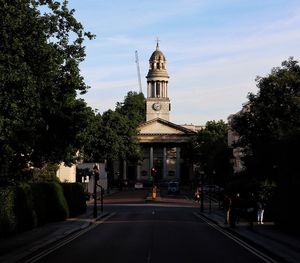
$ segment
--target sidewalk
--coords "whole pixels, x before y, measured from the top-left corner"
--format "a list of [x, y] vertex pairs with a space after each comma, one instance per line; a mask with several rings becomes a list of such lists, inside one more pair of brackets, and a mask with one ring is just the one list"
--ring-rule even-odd
[[98, 206], [98, 217], [93, 219], [93, 207], [88, 205], [86, 213], [80, 216], [75, 218], [71, 218], [64, 221], [49, 223], [43, 226], [35, 228], [35, 229], [21, 233], [8, 237], [0, 237], [0, 263], [11, 263], [21, 261], [25, 257], [43, 248], [55, 243], [56, 241], [61, 240], [66, 237], [70, 235], [80, 231], [88, 227], [93, 223], [103, 217], [107, 216], [107, 213], [105, 211], [102, 215], [100, 211], [100, 206]]
[[273, 222], [265, 222], [263, 225], [254, 223], [253, 229], [251, 229], [248, 222], [242, 221], [233, 229], [228, 226], [224, 224], [224, 215], [223, 211], [216, 206], [214, 206], [210, 213], [207, 208], [203, 213], [199, 212], [199, 214], [211, 220], [222, 228], [227, 230], [234, 234], [240, 238], [246, 241], [254, 246], [257, 246], [268, 252], [269, 254], [274, 256], [279, 262], [300, 263], [300, 236], [287, 233], [279, 229], [275, 226]]

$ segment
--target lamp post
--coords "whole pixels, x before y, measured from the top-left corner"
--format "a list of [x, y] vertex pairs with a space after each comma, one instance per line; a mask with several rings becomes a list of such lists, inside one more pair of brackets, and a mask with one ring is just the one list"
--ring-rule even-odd
[[97, 216], [97, 181], [99, 178], [99, 170], [97, 164], [95, 164], [93, 168], [94, 181], [94, 185], [93, 194], [94, 199], [93, 214], [94, 218], [98, 217]]
[[204, 171], [200, 171], [201, 179], [201, 195], [200, 204], [200, 208], [201, 212], [204, 212], [204, 193], [203, 189], [204, 179]]
[[209, 211], [211, 214], [212, 206], [212, 190], [213, 178], [216, 172], [214, 171], [216, 170], [213, 170], [212, 175], [210, 179], [209, 194]]

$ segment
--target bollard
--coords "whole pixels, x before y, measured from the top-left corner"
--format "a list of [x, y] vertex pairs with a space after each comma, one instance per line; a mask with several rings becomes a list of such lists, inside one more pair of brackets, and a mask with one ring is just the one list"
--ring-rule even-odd
[[152, 199], [156, 199], [157, 191], [157, 189], [155, 185], [152, 190]]

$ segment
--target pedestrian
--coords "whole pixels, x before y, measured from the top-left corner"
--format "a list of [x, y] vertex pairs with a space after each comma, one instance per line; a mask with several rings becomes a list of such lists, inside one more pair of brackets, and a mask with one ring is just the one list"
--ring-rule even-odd
[[199, 203], [200, 201], [200, 192], [199, 188], [197, 188], [194, 195], [194, 200]]
[[250, 196], [248, 202], [247, 208], [248, 216], [249, 220], [250, 228], [253, 229], [253, 224], [255, 220], [255, 217], [257, 209], [256, 204], [258, 203], [255, 200], [255, 198], [254, 193], [250, 193]]
[[236, 193], [236, 195], [232, 198], [230, 212], [230, 226], [233, 228], [235, 228], [236, 224], [240, 223], [239, 222], [241, 207], [241, 202], [240, 193]]
[[260, 224], [264, 224], [263, 220], [264, 212], [264, 204], [262, 200], [258, 200], [257, 205], [257, 223]]
[[223, 206], [222, 204], [224, 211], [225, 209], [225, 224], [229, 224], [230, 218], [230, 210], [232, 203], [231, 197], [229, 195], [225, 195], [225, 197], [223, 201]]

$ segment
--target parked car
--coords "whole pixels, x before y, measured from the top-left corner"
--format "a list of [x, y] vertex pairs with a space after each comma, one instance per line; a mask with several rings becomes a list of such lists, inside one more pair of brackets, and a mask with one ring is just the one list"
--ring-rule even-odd
[[134, 185], [134, 189], [143, 189], [143, 183], [141, 182], [136, 182]]
[[180, 183], [176, 181], [172, 181], [168, 183], [168, 193], [171, 194], [178, 194], [180, 191], [179, 184]]

